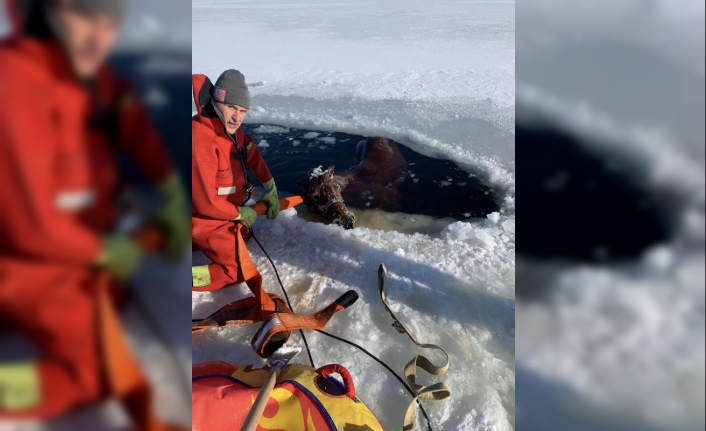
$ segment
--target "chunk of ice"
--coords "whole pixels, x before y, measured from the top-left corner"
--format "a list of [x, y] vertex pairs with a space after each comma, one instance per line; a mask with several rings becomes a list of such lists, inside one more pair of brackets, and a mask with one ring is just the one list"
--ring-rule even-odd
[[502, 228], [507, 232], [513, 234], [515, 233], [515, 220], [511, 219], [510, 219], [503, 221], [501, 224]]
[[492, 223], [497, 224], [499, 220], [500, 216], [501, 215], [497, 212], [494, 212], [487, 215], [488, 221], [489, 219]]
[[320, 164], [319, 166], [315, 168], [311, 171], [309, 175], [310, 179], [312, 178], [316, 178], [322, 175], [325, 171]]
[[262, 125], [253, 130], [254, 133], [264, 134], [273, 133], [289, 133], [290, 129], [286, 127], [279, 126], [273, 125]]

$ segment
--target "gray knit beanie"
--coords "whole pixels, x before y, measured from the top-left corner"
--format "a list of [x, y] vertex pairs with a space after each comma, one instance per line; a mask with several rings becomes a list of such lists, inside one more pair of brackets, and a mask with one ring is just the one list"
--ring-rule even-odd
[[124, 17], [126, 0], [45, 0], [45, 4], [50, 7], [65, 6], [86, 13], [101, 13], [106, 14], [118, 20], [122, 20]]
[[237, 70], [231, 69], [223, 72], [219, 77], [211, 90], [211, 96], [214, 101], [229, 104], [236, 105], [248, 109], [250, 108], [250, 100], [249, 91], [242, 73]]

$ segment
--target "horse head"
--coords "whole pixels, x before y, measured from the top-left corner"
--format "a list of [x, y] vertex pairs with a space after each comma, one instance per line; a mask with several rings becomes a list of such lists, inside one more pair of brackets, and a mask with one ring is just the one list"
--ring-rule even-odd
[[320, 166], [309, 171], [308, 178], [298, 182], [303, 191], [312, 211], [322, 216], [328, 220], [346, 229], [352, 229], [355, 221], [355, 217], [353, 213], [349, 211], [344, 202], [342, 196], [342, 188], [341, 179], [333, 175], [333, 165], [323, 171]]

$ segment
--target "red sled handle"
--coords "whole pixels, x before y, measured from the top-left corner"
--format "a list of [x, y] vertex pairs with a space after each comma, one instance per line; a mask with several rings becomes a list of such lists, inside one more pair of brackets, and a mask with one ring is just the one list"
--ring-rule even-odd
[[[153, 226], [149, 226], [137, 232], [135, 238], [143, 252], [150, 253], [158, 252], [164, 248], [165, 235], [164, 233], [159, 227]], [[294, 207], [304, 202], [304, 197], [297, 195], [279, 199], [280, 206], [280, 210], [283, 210]], [[255, 210], [258, 215], [266, 215], [267, 211], [267, 206], [263, 203], [256, 203], [249, 206]]]
[[336, 373], [340, 375], [343, 379], [344, 390], [344, 394], [353, 400], [355, 400], [355, 388], [353, 380], [350, 374], [346, 368], [339, 364], [331, 364], [320, 367], [315, 371], [323, 377], [327, 377], [331, 374]]

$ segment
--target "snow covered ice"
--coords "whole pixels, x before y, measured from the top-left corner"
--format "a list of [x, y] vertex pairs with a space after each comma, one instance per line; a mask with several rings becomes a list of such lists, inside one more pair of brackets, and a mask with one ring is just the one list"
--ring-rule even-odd
[[[514, 429], [514, 180], [514, 1], [353, 1], [306, 3], [284, 0], [272, 5], [254, 1], [226, 2], [195, 0], [193, 4], [193, 73], [205, 73], [214, 80], [227, 67], [242, 70], [250, 86], [253, 107], [245, 122], [392, 138], [425, 156], [451, 159], [498, 191], [501, 207], [496, 216], [459, 222], [414, 215], [383, 213], [374, 209], [356, 211], [358, 227], [349, 231], [305, 220], [294, 210], [283, 211], [274, 222], [259, 218], [254, 231], [275, 262], [298, 313], [311, 312], [353, 288], [362, 296], [356, 304], [333, 318], [327, 330], [364, 346], [400, 372], [414, 354], [426, 354], [438, 362], [442, 358], [414, 346], [406, 336], [396, 332], [377, 294], [377, 266], [384, 262], [389, 272], [389, 300], [400, 318], [421, 341], [438, 344], [450, 353], [450, 372], [433, 380], [422, 373], [421, 382], [446, 381], [454, 392], [448, 400], [424, 403], [435, 430], [510, 430]], [[351, 370], [360, 397], [371, 407], [387, 429], [399, 429], [410, 397], [394, 378], [359, 351], [317, 333], [307, 333], [315, 364], [340, 363]], [[248, 345], [257, 325], [205, 331], [193, 336], [193, 362], [221, 359], [241, 363], [264, 363]], [[248, 294], [245, 286], [232, 286], [213, 293], [192, 293], [193, 318], [203, 317], [224, 304]], [[273, 270], [257, 245], [250, 241], [248, 248], [269, 292], [280, 293]], [[302, 137], [307, 141], [323, 140], [328, 146], [325, 133], [312, 132]], [[238, 28], [239, 42], [233, 46], [227, 37]], [[299, 355], [294, 361], [306, 363], [306, 355]], [[295, 333], [291, 342], [302, 343]]]

